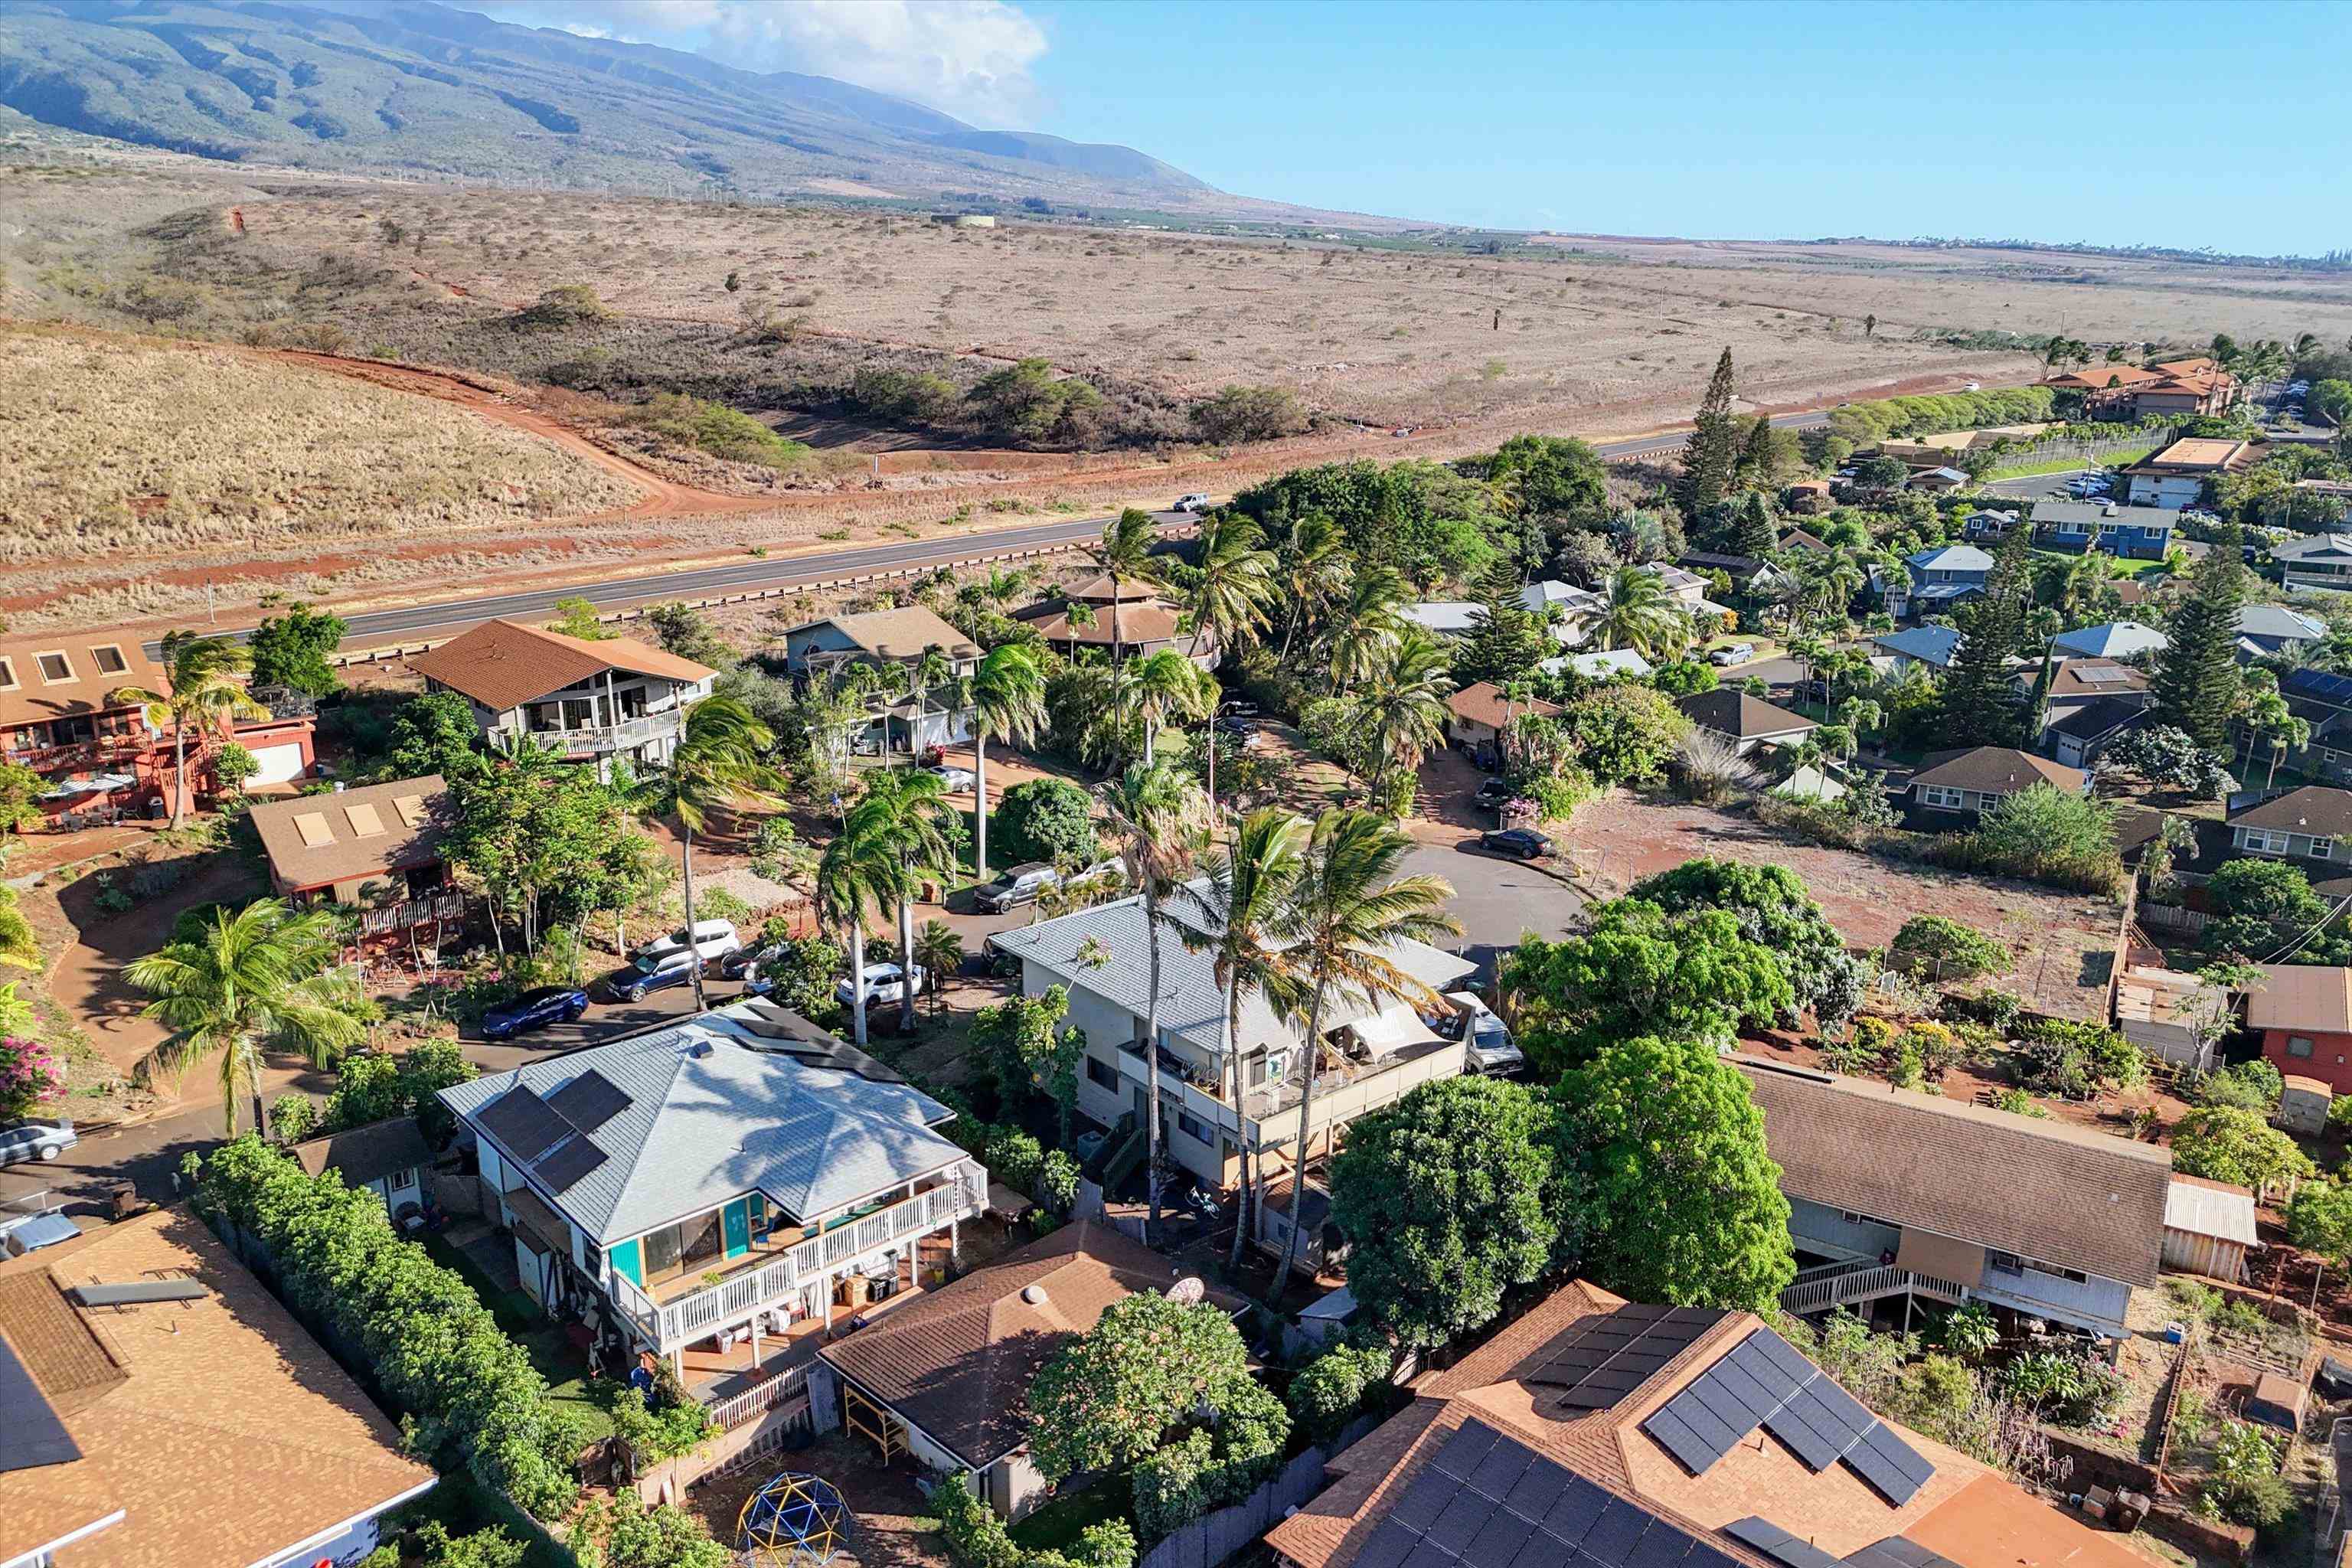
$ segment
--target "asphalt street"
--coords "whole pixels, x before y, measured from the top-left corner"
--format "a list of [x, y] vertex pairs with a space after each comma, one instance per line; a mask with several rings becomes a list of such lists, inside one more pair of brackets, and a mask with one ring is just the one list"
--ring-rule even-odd
[[1457, 846], [1422, 845], [1406, 857], [1403, 874], [1442, 876], [1456, 889], [1448, 910], [1463, 926], [1463, 936], [1439, 943], [1480, 963], [1482, 980], [1492, 976], [1497, 958], [1528, 934], [1555, 940], [1568, 935], [1584, 906], [1585, 899], [1559, 878], [1519, 862], [1478, 850], [1475, 836]]

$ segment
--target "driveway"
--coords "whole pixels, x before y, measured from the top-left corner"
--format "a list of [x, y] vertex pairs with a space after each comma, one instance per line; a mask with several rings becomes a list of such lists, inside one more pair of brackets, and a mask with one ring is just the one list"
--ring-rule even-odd
[[1474, 836], [1454, 844], [1421, 844], [1407, 857], [1406, 874], [1441, 876], [1456, 889], [1449, 910], [1463, 928], [1462, 937], [1443, 939], [1439, 944], [1479, 963], [1482, 979], [1491, 977], [1497, 955], [1516, 946], [1525, 933], [1558, 940], [1580, 924], [1585, 898], [1562, 879], [1522, 862], [1480, 852]]

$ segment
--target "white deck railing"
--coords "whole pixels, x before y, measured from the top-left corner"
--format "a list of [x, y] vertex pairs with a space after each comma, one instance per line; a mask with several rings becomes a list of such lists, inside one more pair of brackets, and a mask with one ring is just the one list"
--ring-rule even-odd
[[1967, 1292], [1957, 1284], [1892, 1266], [1871, 1266], [1843, 1269], [1793, 1283], [1780, 1294], [1781, 1309], [1797, 1316], [1891, 1295], [1908, 1290], [1958, 1303], [1966, 1300]]
[[809, 1365], [804, 1363], [782, 1370], [764, 1382], [740, 1393], [710, 1403], [709, 1409], [712, 1422], [719, 1430], [729, 1430], [749, 1424], [779, 1405], [800, 1394], [805, 1389]]

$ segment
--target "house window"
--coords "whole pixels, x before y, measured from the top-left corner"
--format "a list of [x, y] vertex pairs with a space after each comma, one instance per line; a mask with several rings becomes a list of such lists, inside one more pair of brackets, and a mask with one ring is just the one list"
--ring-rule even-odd
[[1845, 1211], [1841, 1214], [1841, 1221], [1850, 1226], [1860, 1226], [1866, 1223], [1865, 1216], [1852, 1211]]
[[2288, 1054], [2292, 1057], [2303, 1058], [2311, 1058], [2315, 1052], [2315, 1043], [2312, 1038], [2301, 1037], [2290, 1037], [2286, 1043]]
[[2284, 833], [2275, 834], [2258, 828], [2242, 829], [2242, 847], [2250, 851], [2283, 853], [2288, 848], [2288, 836]]
[[1997, 1272], [2021, 1276], [2024, 1268], [2023, 1260], [2016, 1255], [2005, 1252], [1989, 1250], [1986, 1255], [1986, 1263], [1989, 1269]]
[[1951, 809], [1959, 809], [1965, 805], [1966, 792], [1958, 788], [1921, 785], [1918, 791], [1922, 805]]
[[388, 1189], [397, 1190], [415, 1186], [417, 1183], [417, 1171], [413, 1166], [397, 1170], [390, 1173], [387, 1183]]
[[1118, 1087], [1118, 1078], [1115, 1069], [1089, 1055], [1087, 1058], [1087, 1074], [1089, 1081], [1100, 1088], [1116, 1092]]
[[11, 662], [5, 658], [0, 658], [0, 689], [13, 689], [18, 684]]
[[2332, 837], [2314, 837], [2310, 842], [2309, 857], [2316, 858], [2329, 858], [2332, 854]]
[[68, 682], [76, 679], [68, 656], [63, 651], [37, 652], [36, 658], [38, 668], [45, 681], [52, 684]]
[[127, 664], [119, 647], [114, 645], [96, 645], [89, 649], [98, 670], [102, 675], [111, 676], [123, 674], [127, 669]]
[[1205, 1125], [1186, 1112], [1179, 1111], [1175, 1119], [1178, 1130], [1204, 1145], [1213, 1145], [1214, 1139]]

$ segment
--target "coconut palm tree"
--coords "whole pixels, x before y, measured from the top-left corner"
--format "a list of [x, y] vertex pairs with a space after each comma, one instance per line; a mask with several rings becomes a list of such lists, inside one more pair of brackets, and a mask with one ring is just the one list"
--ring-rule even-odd
[[[1296, 932], [1293, 962], [1304, 969], [1309, 987], [1304, 1048], [1305, 1061], [1297, 1140], [1291, 1165], [1294, 1217], [1301, 1211], [1324, 1013], [1335, 995], [1357, 995], [1373, 1005], [1402, 997], [1433, 1003], [1436, 994], [1394, 961], [1396, 942], [1460, 933], [1460, 926], [1443, 911], [1454, 889], [1441, 877], [1397, 875], [1413, 842], [1394, 825], [1370, 812], [1335, 809], [1323, 812], [1312, 827], [1293, 895]], [[1278, 1300], [1295, 1261], [1300, 1226], [1292, 1224], [1268, 1300]]]
[[971, 681], [971, 703], [975, 769], [975, 864], [977, 879], [987, 880], [987, 824], [989, 803], [986, 772], [986, 746], [991, 737], [1024, 745], [1033, 742], [1047, 721], [1045, 705], [1045, 682], [1035, 647], [1026, 644], [1007, 643], [992, 649], [980, 662]]
[[[683, 890], [690, 939], [695, 918], [692, 870], [692, 840], [713, 809], [776, 805], [785, 787], [785, 780], [767, 757], [775, 742], [772, 732], [738, 699], [718, 695], [697, 702], [687, 712], [680, 739], [668, 762], [680, 826]], [[697, 963], [690, 971], [697, 1011], [706, 1007], [702, 966]]]
[[1203, 635], [1213, 637], [1220, 649], [1237, 650], [1267, 626], [1266, 607], [1274, 595], [1274, 555], [1263, 547], [1264, 534], [1255, 522], [1237, 512], [1214, 513], [1201, 525], [1197, 574], [1186, 598], [1192, 623], [1190, 653], [1197, 656]]
[[1593, 634], [1601, 650], [1629, 647], [1657, 663], [1688, 643], [1688, 621], [1660, 575], [1624, 565], [1612, 573], [1605, 584], [1602, 607], [1594, 617]]
[[1382, 566], [1359, 567], [1348, 583], [1344, 594], [1329, 607], [1321, 645], [1334, 682], [1344, 688], [1366, 677], [1406, 626], [1400, 612], [1406, 597], [1402, 580], [1394, 570]]
[[1171, 647], [1160, 649], [1120, 668], [1114, 677], [1127, 694], [1119, 708], [1135, 713], [1144, 727], [1143, 763], [1152, 764], [1157, 731], [1171, 722], [1204, 719], [1214, 714], [1219, 690], [1215, 679], [1187, 656]]
[[1121, 661], [1124, 647], [1119, 590], [1121, 576], [1133, 580], [1148, 580], [1151, 575], [1151, 552], [1157, 542], [1157, 524], [1150, 513], [1128, 507], [1107, 525], [1095, 556], [1111, 579], [1112, 594], [1113, 663]]
[[[890, 851], [893, 869], [889, 890], [896, 904], [901, 968], [911, 965], [914, 939], [913, 910], [926, 872], [944, 878], [955, 865], [955, 855], [944, 830], [952, 815], [945, 801], [945, 784], [937, 774], [915, 769], [875, 773], [869, 779], [866, 796], [852, 813], [853, 831], [871, 836]], [[912, 984], [901, 984], [900, 1026], [910, 1032], [917, 1019]], [[855, 984], [863, 990], [862, 967]]]
[[234, 912], [218, 907], [194, 930], [126, 967], [125, 979], [152, 998], [142, 1014], [172, 1030], [170, 1037], [140, 1063], [136, 1073], [144, 1082], [168, 1079], [176, 1086], [201, 1058], [216, 1058], [227, 1135], [237, 1131], [239, 1097], [250, 1097], [256, 1130], [265, 1125], [259, 1089], [265, 1044], [299, 1048], [315, 1067], [328, 1067], [366, 1036], [356, 1007], [364, 1000], [350, 976], [330, 971], [341, 945], [332, 917], [326, 910], [295, 912], [279, 900], [263, 898]]
[[864, 985], [866, 924], [869, 912], [879, 913], [898, 886], [898, 858], [895, 851], [876, 830], [871, 819], [853, 810], [843, 829], [822, 856], [816, 874], [817, 905], [821, 920], [846, 933], [852, 990], [853, 1041], [862, 1048], [868, 1038], [866, 998]]
[[[1239, 1013], [1244, 994], [1257, 994], [1278, 1016], [1294, 1015], [1305, 995], [1304, 979], [1293, 962], [1296, 909], [1291, 896], [1303, 869], [1310, 826], [1305, 819], [1276, 807], [1255, 810], [1238, 823], [1229, 845], [1208, 860], [1204, 889], [1186, 885], [1183, 896], [1203, 915], [1202, 928], [1178, 927], [1186, 943], [1211, 951], [1214, 981], [1224, 1003], [1226, 1102], [1241, 1119], [1245, 1090]], [[1231, 1267], [1238, 1268], [1251, 1225], [1255, 1182], [1255, 1150], [1246, 1139], [1241, 1141], [1241, 1168]]]
[[943, 1012], [945, 1005], [945, 979], [961, 971], [965, 957], [961, 938], [945, 921], [935, 919], [927, 921], [917, 934], [913, 950], [913, 961], [926, 970], [932, 996], [935, 1020]]
[[[954, 679], [954, 666], [943, 647], [936, 644], [927, 646], [919, 658], [900, 667], [906, 697], [914, 704], [914, 716], [908, 728], [908, 754], [910, 766], [918, 750], [917, 740], [920, 733], [931, 695]], [[885, 744], [887, 751], [887, 731], [886, 720]]]
[[1444, 698], [1452, 689], [1446, 650], [1419, 627], [1410, 627], [1391, 644], [1366, 683], [1358, 701], [1382, 773], [1417, 769], [1423, 756], [1442, 741], [1448, 714]]
[[1277, 659], [1286, 661], [1297, 630], [1342, 591], [1345, 559], [1340, 531], [1327, 514], [1313, 512], [1293, 519], [1276, 553], [1276, 582], [1290, 607]]
[[1139, 764], [1098, 787], [1097, 795], [1108, 815], [1107, 830], [1118, 846], [1129, 885], [1140, 892], [1145, 920], [1148, 958], [1148, 995], [1142, 1053], [1147, 1069], [1146, 1121], [1150, 1202], [1145, 1240], [1148, 1246], [1159, 1222], [1161, 1192], [1159, 1047], [1162, 971], [1160, 936], [1164, 903], [1189, 876], [1207, 836], [1208, 814], [1204, 797], [1192, 781], [1163, 764]]
[[225, 721], [236, 718], [268, 719], [270, 711], [253, 699], [237, 678], [252, 668], [250, 648], [223, 637], [174, 629], [163, 635], [159, 663], [164, 678], [161, 690], [128, 686], [110, 693], [110, 701], [140, 703], [149, 724], [159, 731], [169, 724], [173, 741], [173, 796], [170, 822], [174, 828], [181, 826], [189, 792], [186, 784], [188, 736], [194, 732], [200, 758]]

